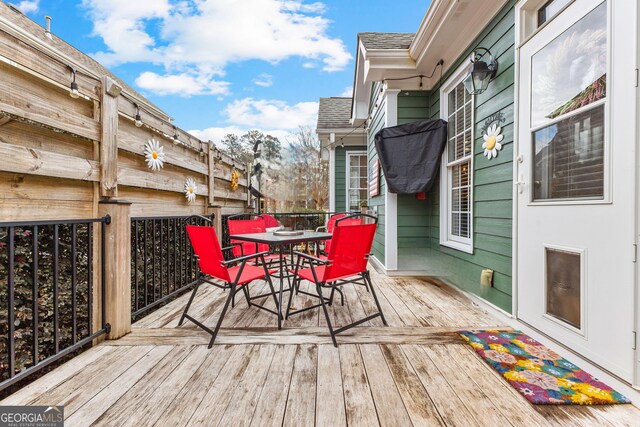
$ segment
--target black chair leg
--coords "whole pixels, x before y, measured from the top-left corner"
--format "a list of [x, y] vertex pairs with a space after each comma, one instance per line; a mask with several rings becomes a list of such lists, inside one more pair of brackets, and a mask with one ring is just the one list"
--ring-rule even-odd
[[364, 276], [365, 280], [368, 284], [370, 289], [376, 305], [381, 317], [382, 321], [385, 326], [389, 326], [385, 318], [380, 305], [371, 280], [369, 272], [367, 271]]
[[242, 288], [243, 292], [245, 296], [245, 298], [249, 307], [253, 306], [252, 305], [250, 298], [249, 292], [246, 285], [243, 285]]
[[185, 308], [178, 324], [178, 327], [182, 325], [186, 317], [188, 311], [193, 301], [198, 289], [202, 282], [198, 282], [194, 287], [194, 289], [187, 304]]
[[338, 347], [334, 332], [331, 323], [329, 316], [328, 310], [323, 296], [322, 293], [321, 286], [318, 284], [316, 284], [317, 293], [320, 298], [321, 303], [325, 316], [328, 328], [330, 332], [331, 338], [333, 342], [334, 347]]
[[218, 333], [227, 310], [229, 306], [235, 295], [235, 285], [232, 285], [231, 291], [227, 299], [223, 308], [216, 326], [213, 332], [212, 337], [209, 343], [208, 348], [210, 349], [213, 345], [216, 337]]
[[[285, 315], [285, 319], [289, 319], [288, 318], [292, 304], [292, 301], [294, 297], [294, 288], [290, 288], [289, 296], [289, 300], [287, 306], [286, 314]], [[298, 278], [294, 278], [293, 284], [295, 288], [297, 282], [301, 280]]]
[[277, 310], [279, 305], [278, 300], [278, 299], [276, 296], [276, 292], [270, 277], [268, 274], [265, 278], [265, 280], [268, 284], [275, 304], [275, 309]]

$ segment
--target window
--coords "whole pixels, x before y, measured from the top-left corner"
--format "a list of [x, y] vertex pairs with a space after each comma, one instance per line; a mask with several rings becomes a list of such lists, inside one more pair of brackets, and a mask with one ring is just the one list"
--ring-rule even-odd
[[472, 226], [473, 219], [472, 210], [472, 171], [474, 111], [473, 98], [465, 89], [462, 80], [468, 71], [466, 63], [443, 88], [441, 92], [441, 110], [443, 119], [448, 120], [448, 135], [447, 147], [443, 156], [443, 164], [441, 178], [441, 230], [440, 243], [467, 252], [473, 251]]
[[533, 169], [534, 182], [532, 199], [536, 201], [555, 200], [604, 200], [605, 193], [605, 109], [607, 86], [607, 11], [606, 2], [598, 6], [537, 52], [531, 56], [531, 121], [530, 125], [534, 158]]
[[347, 186], [346, 190], [347, 196], [347, 211], [360, 211], [361, 202], [367, 202], [368, 190], [368, 162], [366, 152], [347, 152], [347, 171], [346, 180]]
[[555, 16], [561, 10], [573, 0], [550, 0], [543, 5], [538, 11], [537, 15], [538, 23], [538, 27], [541, 26]]

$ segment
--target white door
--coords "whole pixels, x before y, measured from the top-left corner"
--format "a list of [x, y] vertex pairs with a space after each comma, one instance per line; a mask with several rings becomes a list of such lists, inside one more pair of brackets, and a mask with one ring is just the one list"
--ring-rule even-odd
[[633, 45], [635, 22], [634, 13], [622, 9], [634, 3], [608, 0], [578, 0], [534, 34], [521, 46], [519, 58], [518, 155], [516, 162], [517, 214], [517, 314], [520, 319], [611, 372], [629, 381], [633, 378], [635, 199], [635, 49]]

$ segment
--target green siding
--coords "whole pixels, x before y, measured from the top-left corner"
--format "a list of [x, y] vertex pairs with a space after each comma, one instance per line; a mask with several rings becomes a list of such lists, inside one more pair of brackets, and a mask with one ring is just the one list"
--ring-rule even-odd
[[350, 146], [346, 147], [335, 147], [335, 212], [342, 212], [346, 211], [346, 151], [361, 151], [365, 152], [368, 148], [365, 146]]
[[[514, 0], [511, 0], [470, 46], [482, 46], [490, 49], [499, 61], [499, 73], [486, 91], [475, 98], [474, 182], [474, 223], [474, 252], [470, 254], [439, 245], [440, 208], [439, 203], [439, 183], [428, 193], [426, 201], [418, 201], [411, 195], [398, 196], [398, 248], [426, 248], [425, 271], [434, 266], [452, 283], [485, 299], [508, 312], [512, 310], [512, 198], [514, 116], [514, 53], [515, 27]], [[399, 124], [427, 118], [440, 118], [439, 86], [430, 91], [400, 92], [398, 99], [398, 110]], [[483, 156], [481, 127], [488, 116], [499, 111], [503, 113], [506, 120], [502, 125], [503, 147], [497, 158], [490, 160]], [[485, 267], [494, 270], [494, 287], [482, 288], [480, 284], [480, 273]], [[451, 67], [449, 74], [467, 61], [471, 52], [471, 47], [461, 54], [456, 64]], [[443, 81], [447, 81], [448, 75], [443, 75]]]
[[[383, 264], [385, 264], [385, 197], [386, 185], [382, 169], [380, 172], [380, 191], [378, 196], [369, 198], [369, 206], [377, 206], [378, 224], [372, 250], [373, 255]], [[374, 136], [386, 123], [385, 113], [387, 107], [384, 100], [374, 112], [371, 122], [368, 127], [368, 145], [367, 149], [368, 153], [369, 168], [371, 168], [373, 163], [377, 158], [374, 142]], [[372, 99], [369, 104], [374, 108], [375, 98], [379, 92], [380, 87], [380, 83], [374, 83], [372, 90]]]
[[[421, 201], [416, 199], [415, 195], [405, 194], [399, 194], [397, 199], [398, 207], [398, 248], [428, 248], [431, 224], [429, 218], [426, 214], [426, 210], [430, 201], [426, 200]], [[398, 123], [399, 125], [425, 119], [428, 115], [430, 104], [430, 93], [425, 91], [417, 91], [413, 92], [401, 92], [398, 96]]]

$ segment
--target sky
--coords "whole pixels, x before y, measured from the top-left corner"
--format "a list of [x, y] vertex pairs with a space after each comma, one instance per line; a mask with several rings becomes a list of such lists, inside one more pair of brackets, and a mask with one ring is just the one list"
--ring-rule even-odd
[[283, 139], [300, 126], [316, 127], [318, 98], [330, 96], [350, 96], [353, 82], [357, 32], [415, 32], [428, 8], [430, 0], [336, 0], [314, 1], [290, 0], [4, 0], [16, 5], [33, 20], [44, 26], [44, 15], [52, 16], [52, 32], [80, 50], [92, 56], [176, 120], [174, 124], [205, 140], [219, 141], [227, 133], [241, 134], [250, 129], [257, 129]]

